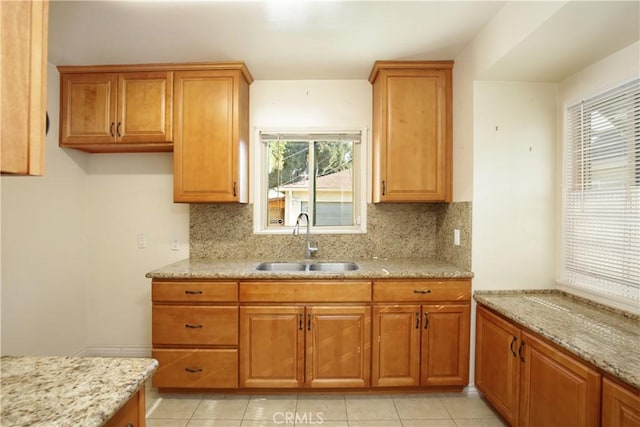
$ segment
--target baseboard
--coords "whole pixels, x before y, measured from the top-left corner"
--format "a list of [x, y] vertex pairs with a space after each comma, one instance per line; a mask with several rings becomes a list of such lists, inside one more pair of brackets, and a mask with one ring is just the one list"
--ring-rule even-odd
[[73, 355], [79, 357], [118, 357], [141, 358], [146, 358], [151, 357], [151, 347], [127, 346], [88, 346], [83, 350]]

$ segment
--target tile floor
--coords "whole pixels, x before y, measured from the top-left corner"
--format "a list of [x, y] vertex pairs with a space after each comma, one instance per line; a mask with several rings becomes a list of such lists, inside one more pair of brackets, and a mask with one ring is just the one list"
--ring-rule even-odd
[[154, 388], [147, 388], [147, 427], [370, 427], [501, 427], [505, 425], [483, 399], [476, 393], [404, 394], [380, 395], [266, 395], [160, 394]]

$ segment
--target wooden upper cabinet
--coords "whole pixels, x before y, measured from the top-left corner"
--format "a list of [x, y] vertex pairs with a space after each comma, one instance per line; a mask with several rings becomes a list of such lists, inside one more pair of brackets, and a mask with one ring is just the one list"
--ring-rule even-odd
[[229, 202], [248, 203], [249, 119], [249, 86], [253, 80], [243, 63], [236, 63], [209, 70], [175, 72], [175, 93], [174, 114], [175, 122], [174, 145], [174, 201], [192, 203]]
[[452, 198], [452, 75], [453, 61], [376, 61], [368, 80], [373, 84], [373, 202], [449, 202]]
[[173, 76], [172, 71], [84, 72], [86, 70], [100, 70], [100, 67], [72, 67], [60, 66], [61, 76], [60, 146], [79, 149], [90, 152], [126, 152], [171, 151], [173, 132], [172, 108]]
[[2, 173], [25, 175], [44, 175], [46, 104], [48, 1], [32, 1], [0, 1], [1, 43], [2, 59], [0, 67], [1, 112], [0, 123], [1, 152], [0, 157]]

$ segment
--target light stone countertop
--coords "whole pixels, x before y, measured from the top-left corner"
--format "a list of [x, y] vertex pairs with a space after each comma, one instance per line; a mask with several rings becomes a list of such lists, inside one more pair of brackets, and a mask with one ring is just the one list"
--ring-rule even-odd
[[492, 309], [518, 324], [550, 340], [562, 348], [599, 368], [610, 375], [640, 389], [640, 317], [626, 312], [602, 306], [557, 290], [549, 290], [535, 291], [475, 291], [474, 298], [477, 302]]
[[0, 360], [0, 388], [1, 408], [0, 423], [1, 427], [17, 426], [64, 427], [84, 427], [103, 426], [144, 384], [147, 379], [151, 377], [158, 367], [158, 361], [148, 358], [65, 357], [27, 357], [3, 356]]
[[[333, 260], [329, 259], [293, 260], [204, 260], [186, 259], [147, 273], [146, 277], [156, 279], [232, 279], [238, 280], [257, 279], [365, 279], [413, 278], [434, 279], [468, 279], [473, 277], [474, 273], [437, 260], [417, 258], [395, 259], [378, 258], [376, 259], [363, 259]], [[358, 264], [359, 269], [354, 271], [340, 272], [290, 272], [259, 271], [255, 268], [261, 261], [311, 262], [352, 261]]]

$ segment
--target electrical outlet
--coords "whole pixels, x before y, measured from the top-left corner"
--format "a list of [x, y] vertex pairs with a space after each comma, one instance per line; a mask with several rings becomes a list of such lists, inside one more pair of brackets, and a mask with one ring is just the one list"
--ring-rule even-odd
[[180, 244], [178, 239], [172, 239], [170, 243], [170, 249], [173, 251], [179, 251], [180, 249]]
[[460, 234], [460, 230], [458, 229], [454, 229], [454, 245], [456, 246], [460, 246], [461, 242]]
[[145, 234], [138, 234], [137, 237], [137, 248], [140, 249], [145, 249], [147, 246], [147, 240]]

